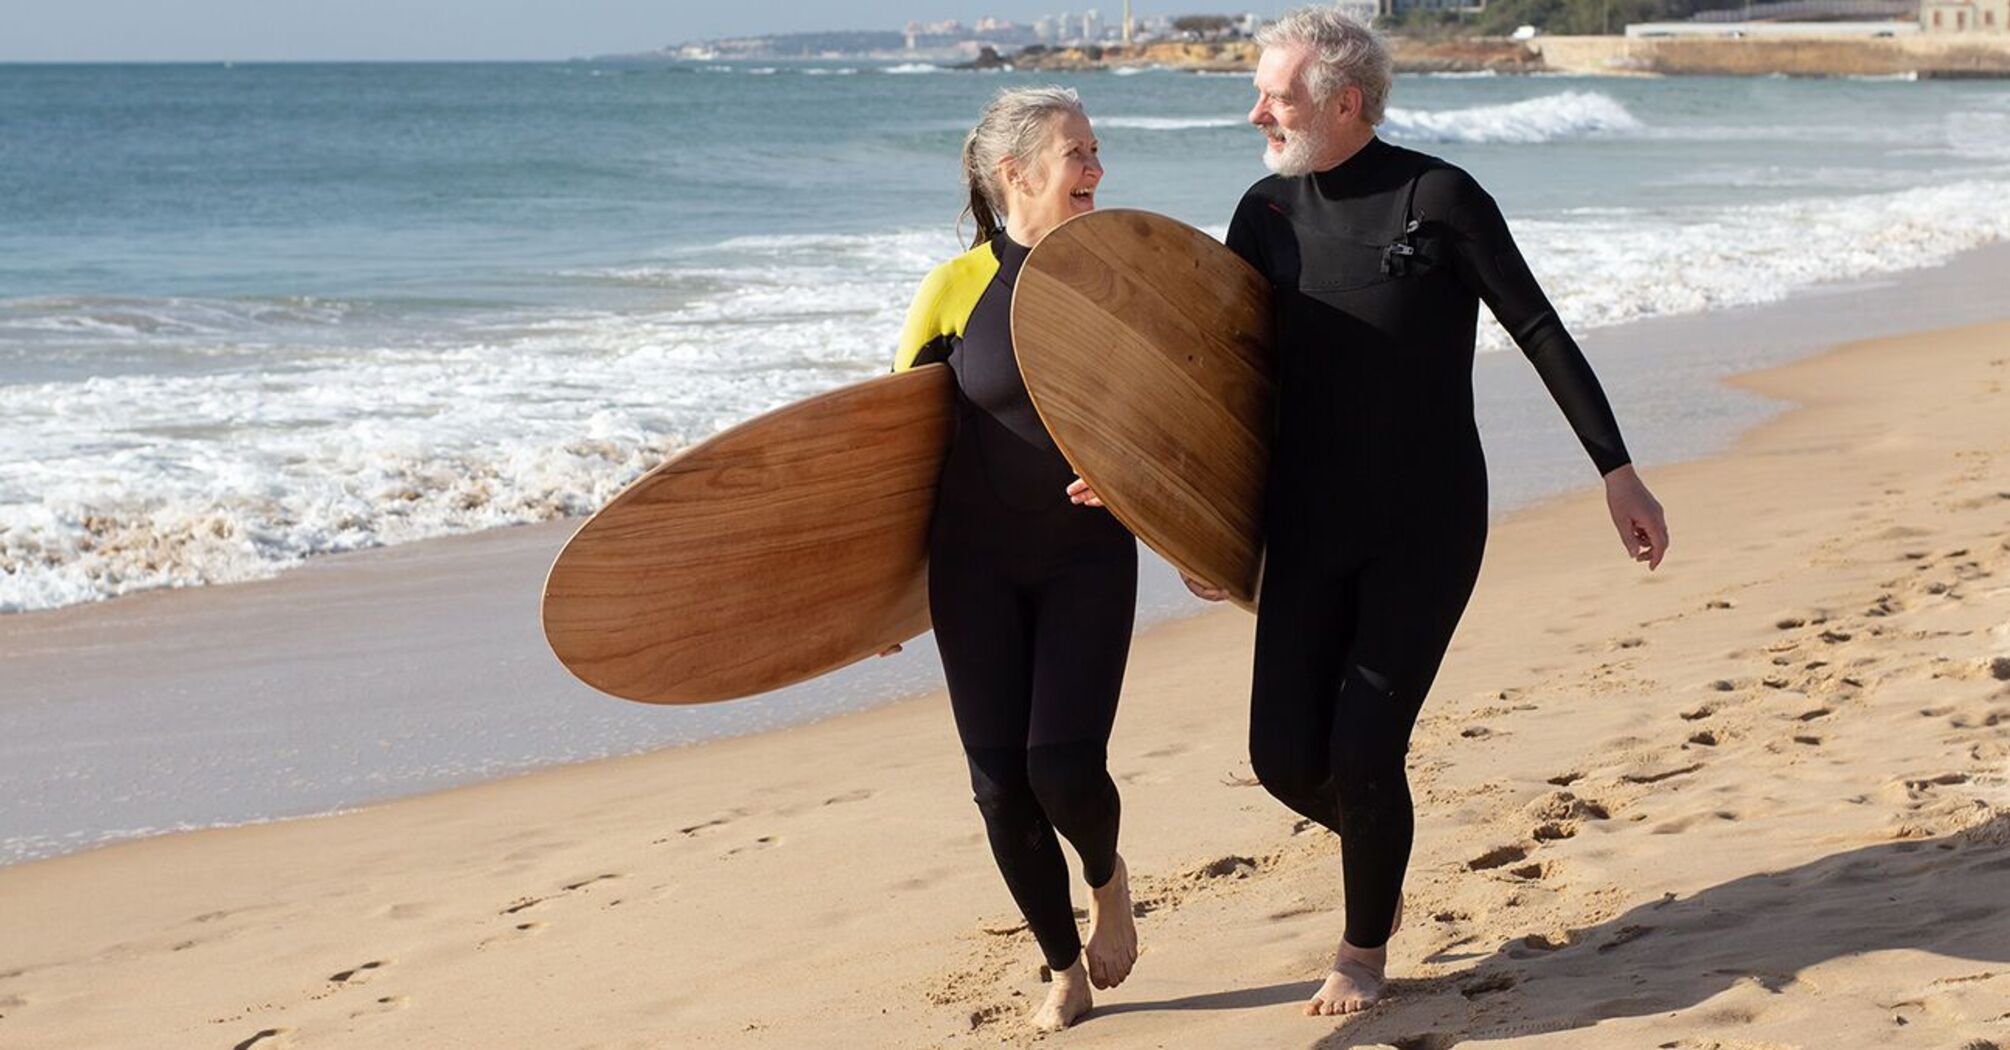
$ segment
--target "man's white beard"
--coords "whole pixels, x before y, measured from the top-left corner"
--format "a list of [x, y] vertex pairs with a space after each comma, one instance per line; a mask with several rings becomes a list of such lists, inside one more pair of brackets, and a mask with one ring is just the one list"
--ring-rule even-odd
[[1322, 132], [1309, 130], [1285, 133], [1285, 144], [1281, 150], [1270, 149], [1267, 141], [1263, 156], [1266, 167], [1275, 173], [1289, 178], [1309, 174], [1315, 170], [1316, 158], [1326, 152], [1327, 138]]

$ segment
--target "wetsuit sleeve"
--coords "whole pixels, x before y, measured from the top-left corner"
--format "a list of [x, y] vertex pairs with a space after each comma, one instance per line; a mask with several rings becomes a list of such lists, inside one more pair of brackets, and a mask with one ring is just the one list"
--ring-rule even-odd
[[952, 282], [952, 274], [946, 266], [932, 272], [925, 278], [910, 305], [900, 338], [892, 370], [898, 372], [947, 359], [952, 343], [953, 333], [945, 330], [942, 317], [945, 294]]
[[1461, 172], [1448, 220], [1459, 277], [1487, 303], [1488, 307], [1533, 364], [1602, 476], [1630, 462], [1613, 411], [1590, 365], [1558, 317], [1520, 253], [1493, 198]]
[[962, 338], [970, 316], [1000, 267], [995, 248], [986, 242], [933, 270], [924, 280], [911, 303], [892, 368], [896, 372], [947, 360]]

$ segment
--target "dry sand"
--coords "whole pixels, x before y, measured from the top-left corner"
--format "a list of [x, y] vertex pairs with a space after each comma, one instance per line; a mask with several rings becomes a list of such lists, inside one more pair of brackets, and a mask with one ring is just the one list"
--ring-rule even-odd
[[1624, 559], [1595, 492], [1554, 500], [1497, 525], [1481, 585], [1412, 747], [1420, 819], [1406, 930], [1393, 942], [1394, 1000], [1340, 1024], [1298, 1016], [1340, 929], [1337, 842], [1302, 825], [1249, 781], [1243, 741], [1252, 620], [1233, 609], [1156, 628], [1139, 640], [1112, 749], [1145, 953], [1131, 979], [1073, 1032], [1037, 1040], [1018, 1021], [1040, 996], [1036, 952], [990, 864], [942, 697], [925, 697], [803, 728], [544, 772], [318, 819], [152, 839], [0, 870], [0, 1047], [904, 1047], [1048, 1044], [1089, 1047], [1455, 1046], [1735, 1048], [2010, 1047], [2010, 397], [2010, 323], [1854, 345], [1741, 382], [1804, 406], [1748, 434], [1728, 456], [1650, 473], [1676, 532], [1671, 561], [1653, 576]]

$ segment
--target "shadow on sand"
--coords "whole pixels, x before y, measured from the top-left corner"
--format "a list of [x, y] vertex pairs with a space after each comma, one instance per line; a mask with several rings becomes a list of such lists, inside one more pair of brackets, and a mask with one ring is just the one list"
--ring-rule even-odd
[[[1435, 979], [1394, 983], [1395, 998], [1316, 1042], [1321, 1050], [1387, 1043], [1403, 1050], [1444, 1050], [1466, 1040], [1497, 1039], [1585, 1028], [1603, 1020], [1665, 1013], [1695, 1006], [1745, 980], [1777, 992], [1788, 989], [1808, 967], [1844, 957], [1893, 949], [1910, 949], [1986, 963], [2010, 963], [2010, 814], [1941, 838], [1898, 841], [1836, 854], [1789, 870], [1751, 875], [1682, 897], [1639, 906], [1607, 922], [1573, 932], [1560, 947], [1527, 936], [1505, 943], [1467, 972]], [[1223, 995], [1294, 997], [1302, 986], [1296, 984]]]
[[1306, 1001], [1319, 989], [1321, 982], [1317, 980], [1273, 984], [1261, 987], [1192, 995], [1173, 999], [1119, 1003], [1098, 1007], [1091, 1017], [1102, 1017], [1125, 1013], [1148, 1011], [1185, 1011], [1226, 1010], [1275, 1006]]

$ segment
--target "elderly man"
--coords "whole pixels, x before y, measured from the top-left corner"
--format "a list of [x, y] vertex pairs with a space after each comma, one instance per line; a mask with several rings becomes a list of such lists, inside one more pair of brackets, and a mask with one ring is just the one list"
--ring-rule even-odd
[[1483, 299], [1533, 363], [1604, 479], [1609, 510], [1630, 555], [1656, 568], [1669, 544], [1662, 510], [1634, 471], [1600, 384], [1529, 272], [1492, 198], [1464, 170], [1376, 138], [1393, 77], [1388, 52], [1372, 32], [1328, 7], [1291, 12], [1264, 30], [1251, 120], [1269, 139], [1264, 162], [1275, 173], [1246, 192], [1229, 227], [1228, 243], [1272, 282], [1278, 321], [1279, 404], [1266, 518], [1267, 564], [1256, 638], [1250, 745], [1255, 774], [1277, 799], [1339, 835], [1347, 921], [1331, 971], [1305, 1012], [1324, 1016], [1364, 1009], [1382, 995], [1388, 941], [1400, 923], [1401, 893], [1415, 825], [1404, 761], [1412, 728], [1475, 583], [1487, 532], [1486, 472], [1474, 417], [1471, 377], [1479, 300]]

